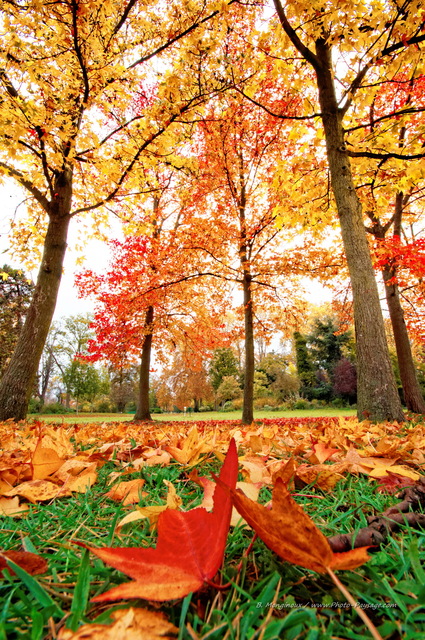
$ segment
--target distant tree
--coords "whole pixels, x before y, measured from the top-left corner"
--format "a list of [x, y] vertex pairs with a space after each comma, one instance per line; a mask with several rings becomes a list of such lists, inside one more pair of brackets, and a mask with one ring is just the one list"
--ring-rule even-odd
[[216, 392], [226, 376], [232, 376], [237, 377], [239, 373], [238, 366], [238, 361], [231, 348], [225, 347], [221, 348], [215, 349], [209, 367], [209, 373], [212, 386]]
[[218, 401], [223, 404], [227, 401], [229, 401], [242, 396], [242, 391], [238, 381], [235, 376], [231, 375], [229, 376], [224, 376], [216, 392], [216, 396]]
[[300, 390], [301, 394], [305, 394], [310, 389], [315, 386], [316, 382], [315, 368], [307, 345], [307, 337], [296, 331], [294, 335], [297, 372], [301, 385]]
[[262, 371], [256, 370], [254, 373], [254, 398], [256, 399], [262, 397], [266, 397], [272, 394], [271, 393], [268, 387], [268, 379], [266, 374]]
[[342, 358], [337, 363], [334, 369], [333, 376], [333, 390], [335, 394], [347, 400], [351, 404], [356, 401], [357, 393], [357, 374], [355, 365], [346, 358]]
[[82, 361], [76, 358], [66, 369], [63, 375], [63, 379], [67, 388], [77, 403], [77, 411], [78, 413], [80, 401], [87, 401], [92, 403], [97, 396], [107, 391], [105, 382], [92, 364]]
[[280, 373], [286, 370], [288, 363], [287, 359], [285, 356], [271, 352], [263, 357], [258, 364], [255, 370], [263, 372], [267, 376], [268, 384], [275, 382], [277, 378]]
[[352, 341], [352, 337], [349, 331], [340, 332], [338, 326], [333, 318], [327, 316], [323, 318], [316, 318], [313, 323], [313, 329], [307, 339], [312, 360], [317, 369], [323, 369], [331, 375], [337, 363], [343, 356], [343, 347]]
[[300, 389], [300, 381], [297, 376], [285, 371], [279, 371], [275, 380], [271, 385], [272, 394], [279, 400], [284, 401], [290, 398], [294, 398], [298, 396]]
[[133, 367], [110, 369], [110, 399], [117, 406], [117, 411], [121, 413], [124, 412], [126, 404], [136, 400], [136, 391], [138, 375], [137, 367], [133, 366]]
[[20, 332], [22, 328], [27, 310], [29, 306], [34, 288], [34, 284], [28, 279], [22, 271], [13, 268], [4, 264], [0, 271], [0, 376], [1, 376], [13, 352]]

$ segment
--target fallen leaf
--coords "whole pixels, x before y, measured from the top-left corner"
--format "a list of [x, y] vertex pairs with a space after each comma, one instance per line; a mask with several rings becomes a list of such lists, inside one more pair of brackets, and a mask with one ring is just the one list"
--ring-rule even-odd
[[115, 501], [122, 502], [124, 505], [138, 503], [141, 495], [146, 496], [147, 492], [142, 492], [141, 489], [145, 483], [144, 479], [139, 478], [124, 482], [120, 482], [114, 486], [111, 490], [106, 493], [105, 496]]
[[40, 439], [31, 457], [32, 477], [33, 480], [43, 480], [57, 471], [63, 464], [64, 460], [58, 456], [58, 455], [55, 449], [43, 447], [41, 439]]
[[22, 568], [28, 573], [32, 575], [38, 575], [46, 572], [48, 568], [48, 565], [45, 559], [35, 553], [24, 551], [0, 551], [0, 575], [2, 574], [3, 570], [7, 568], [12, 575], [16, 575], [12, 568], [8, 565], [7, 560], [11, 560]]
[[133, 581], [122, 584], [94, 598], [97, 603], [125, 598], [139, 598], [161, 601], [183, 597], [192, 591], [196, 591], [215, 576], [222, 563], [231, 518], [232, 502], [227, 486], [235, 488], [238, 470], [236, 446], [232, 439], [219, 476], [222, 486], [216, 486], [214, 497], [214, 511], [209, 513], [201, 507], [185, 512], [169, 509], [160, 514], [158, 522], [158, 540], [156, 548], [89, 548], [93, 553], [107, 563], [131, 577]]
[[25, 498], [32, 503], [54, 499], [59, 495], [70, 495], [70, 492], [64, 492], [62, 488], [47, 480], [35, 480], [22, 483], [4, 494], [6, 496], [12, 496], [19, 495]]
[[274, 487], [271, 510], [247, 498], [240, 489], [230, 489], [234, 505], [238, 511], [270, 549], [285, 560], [292, 563], [320, 573], [326, 572], [328, 568], [345, 569], [351, 569], [361, 565], [370, 558], [366, 553], [367, 547], [363, 547], [341, 554], [334, 554], [327, 539], [310, 518], [291, 496], [282, 480], [278, 478]]
[[126, 515], [117, 525], [117, 530], [120, 530], [124, 525], [143, 519], [148, 518], [150, 522], [150, 529], [152, 530], [156, 525], [160, 514], [167, 509], [179, 509], [182, 503], [182, 499], [178, 496], [174, 485], [169, 481], [164, 479], [163, 482], [168, 487], [168, 491], [165, 505], [149, 505], [145, 507], [140, 507], [136, 510]]
[[25, 504], [21, 505], [18, 496], [13, 497], [0, 497], [0, 516], [21, 517], [28, 512], [28, 506]]
[[113, 624], [108, 625], [104, 624], [84, 624], [78, 630], [74, 632], [68, 629], [62, 628], [57, 635], [58, 640], [116, 640], [118, 637], [126, 640], [170, 640], [178, 635], [178, 628], [168, 621], [163, 613], [158, 611], [150, 611], [146, 609], [138, 608], [130, 608], [112, 611], [110, 617], [114, 620]]
[[185, 465], [190, 464], [196, 464], [199, 460], [201, 454], [210, 452], [212, 448], [206, 444], [204, 440], [200, 440], [198, 432], [196, 427], [193, 427], [185, 439], [181, 448], [169, 445], [164, 448], [171, 456], [180, 463]]

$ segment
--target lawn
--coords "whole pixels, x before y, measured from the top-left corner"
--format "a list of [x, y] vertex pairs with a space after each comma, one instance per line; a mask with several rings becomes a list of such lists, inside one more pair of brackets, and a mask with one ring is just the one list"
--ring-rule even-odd
[[[121, 414], [117, 413], [107, 414], [82, 413], [78, 414], [72, 413], [66, 413], [64, 414], [29, 414], [28, 420], [40, 420], [48, 422], [64, 422], [68, 423], [91, 422], [108, 422], [115, 421], [119, 422], [132, 420], [135, 414]], [[319, 409], [282, 411], [254, 411], [254, 419], [258, 420], [288, 417], [311, 417], [348, 416], [357, 414], [354, 409], [345, 409], [329, 408], [328, 407]], [[242, 411], [236, 411], [224, 412], [220, 411], [215, 411], [211, 412], [186, 413], [172, 413], [152, 414], [152, 418], [157, 421], [163, 422], [176, 421], [192, 422], [218, 420], [240, 420], [242, 416]]]
[[[232, 436], [237, 441], [240, 479], [245, 482], [244, 491], [259, 489], [258, 503], [269, 503], [277, 476], [291, 458], [295, 467], [287, 485], [295, 501], [327, 537], [358, 531], [367, 525], [367, 518], [381, 513], [401, 500], [394, 492], [408, 483], [418, 484], [425, 455], [425, 424], [379, 425], [358, 422], [354, 417], [330, 416], [276, 416], [252, 427], [242, 427], [238, 421], [200, 420], [165, 422], [163, 414], [157, 426], [123, 422], [95, 422], [92, 416], [78, 416], [83, 421], [58, 424], [22, 423], [14, 430], [8, 422], [0, 425], [1, 458], [0, 510], [13, 499], [16, 513], [1, 518], [0, 549], [33, 552], [45, 563], [42, 572], [31, 575], [31, 564], [15, 567], [17, 576], [4, 569], [0, 590], [0, 639], [61, 640], [89, 638], [173, 638], [193, 640], [351, 639], [371, 638], [371, 632], [326, 573], [316, 573], [278, 556], [246, 526], [231, 526], [227, 540], [223, 567], [213, 582], [225, 585], [221, 591], [206, 583], [201, 590], [160, 602], [133, 597], [115, 602], [92, 602], [94, 598], [130, 579], [75, 543], [80, 542], [92, 547], [153, 547], [158, 543], [154, 507], [169, 505], [188, 512], [206, 499], [212, 475], [219, 473]], [[406, 525], [385, 538], [370, 554], [370, 560], [355, 569], [336, 572], [339, 578], [377, 629], [378, 639], [425, 638], [425, 531]], [[128, 484], [120, 495], [118, 483], [136, 480], [131, 493]]]

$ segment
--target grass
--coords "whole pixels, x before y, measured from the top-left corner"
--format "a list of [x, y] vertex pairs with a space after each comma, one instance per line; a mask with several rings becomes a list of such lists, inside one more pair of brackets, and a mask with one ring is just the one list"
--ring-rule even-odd
[[[72, 413], [66, 413], [64, 414], [32, 414], [28, 415], [28, 420], [37, 420], [49, 422], [56, 422], [75, 423], [123, 421], [132, 420], [135, 414], [124, 414], [116, 413], [108, 414], [82, 413], [78, 414]], [[260, 420], [268, 418], [295, 417], [321, 417], [344, 416], [356, 415], [356, 410], [352, 409], [344, 409], [330, 408], [329, 407], [316, 409], [284, 411], [265, 411], [259, 410], [254, 412], [254, 420]], [[172, 413], [152, 414], [152, 418], [156, 421], [164, 422], [173, 421], [192, 421], [194, 422], [216, 420], [240, 420], [242, 416], [242, 411], [212, 411], [214, 412], [182, 413]]]
[[[0, 531], [0, 548], [4, 550], [25, 548], [48, 558], [49, 574], [32, 577], [21, 571], [13, 577], [6, 572], [0, 584], [0, 640], [52, 640], [61, 626], [75, 632], [82, 623], [108, 623], [112, 609], [131, 606], [150, 606], [141, 601], [121, 602], [114, 606], [93, 604], [90, 598], [126, 580], [124, 576], [72, 542], [79, 539], [92, 546], [154, 546], [157, 537], [143, 521], [127, 525], [117, 534], [115, 525], [132, 507], [125, 507], [106, 498], [109, 474], [122, 468], [122, 463], [112, 458], [99, 471], [99, 480], [87, 492], [41, 504], [33, 504], [27, 517], [20, 520], [4, 517]], [[272, 640], [280, 638], [291, 640], [363, 640], [371, 636], [363, 623], [326, 575], [320, 575], [281, 561], [259, 540], [255, 541], [252, 552], [246, 557], [245, 552], [252, 539], [252, 531], [239, 527], [230, 531], [222, 580], [232, 584], [225, 592], [207, 590], [158, 607], [179, 630], [178, 640]], [[385, 640], [425, 639], [425, 532], [406, 528], [389, 538], [365, 565], [353, 571], [339, 572], [340, 578], [372, 620]], [[297, 501], [327, 536], [350, 531], [366, 526], [366, 516], [380, 513], [397, 501], [394, 497], [376, 492], [376, 483], [362, 476], [347, 475], [328, 494], [309, 486], [297, 492]], [[140, 497], [139, 505], [164, 504], [166, 491], [163, 479], [173, 482], [186, 510], [195, 507], [201, 501], [202, 489], [187, 479], [188, 471], [181, 465], [174, 463], [167, 466], [144, 467], [124, 479], [144, 478], [147, 497]], [[209, 476], [219, 470], [220, 462], [211, 455], [198, 468], [199, 474]], [[270, 489], [262, 488], [260, 502], [270, 501]]]

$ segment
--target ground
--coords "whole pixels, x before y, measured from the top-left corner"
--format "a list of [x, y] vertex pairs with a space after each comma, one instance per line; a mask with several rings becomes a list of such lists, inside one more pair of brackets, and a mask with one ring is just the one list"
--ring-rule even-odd
[[[184, 513], [201, 505], [211, 510], [215, 474], [219, 473], [232, 437], [237, 446], [240, 487], [252, 499], [269, 507], [273, 489], [289, 460], [293, 470], [285, 476], [291, 496], [327, 538], [366, 527], [368, 519], [401, 502], [397, 492], [420, 483], [425, 450], [425, 423], [413, 419], [402, 425], [361, 423], [353, 416], [318, 416], [266, 419], [247, 427], [230, 420], [157, 421], [152, 423], [77, 421], [74, 416], [59, 424], [36, 421], [0, 424], [0, 508], [3, 513], [0, 541], [5, 567], [0, 585], [0, 638], [60, 639], [126, 637], [198, 639], [347, 638], [371, 637], [371, 632], [357, 614], [361, 607], [382, 638], [425, 638], [425, 611], [424, 530], [406, 525], [386, 537], [380, 546], [370, 550], [370, 559], [359, 567], [336, 573], [360, 607], [351, 606], [326, 573], [317, 573], [279, 557], [249, 528], [242, 525], [236, 512], [233, 516], [221, 571], [198, 590], [160, 602], [138, 597], [96, 603], [110, 589], [129, 582], [129, 577], [85, 548], [124, 547], [153, 548], [158, 542], [156, 525], [160, 512], [167, 506]], [[157, 577], [154, 572], [150, 579], [154, 587]], [[168, 560], [173, 575], [174, 560]], [[212, 583], [224, 585], [219, 591]], [[28, 553], [14, 556], [11, 551]]]

